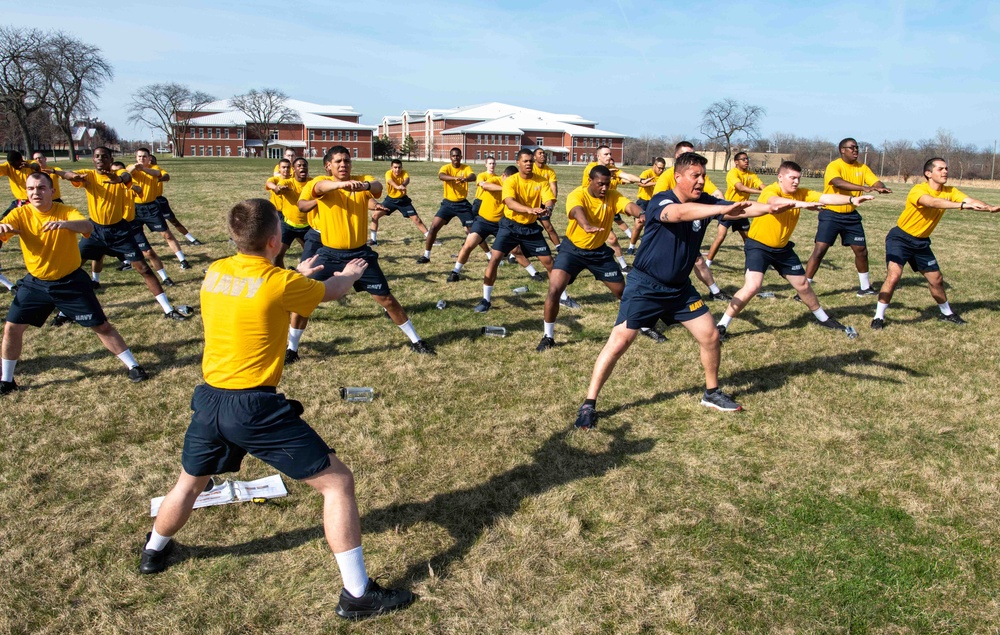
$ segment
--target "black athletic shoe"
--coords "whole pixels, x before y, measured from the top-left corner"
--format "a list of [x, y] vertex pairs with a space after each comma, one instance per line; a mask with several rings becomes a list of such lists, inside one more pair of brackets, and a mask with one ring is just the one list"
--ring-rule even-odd
[[879, 291], [871, 287], [867, 287], [869, 288], [861, 289], [856, 293], [857, 297], [863, 297], [867, 296], [878, 295]]
[[183, 270], [188, 270], [192, 268], [192, 266], [186, 259], [180, 261], [180, 268]]
[[710, 293], [708, 297], [710, 301], [725, 301], [727, 302], [732, 300], [732, 296], [721, 290], [717, 293]]
[[636, 251], [635, 247], [630, 245], [627, 249], [626, 248], [625, 254], [630, 256], [634, 256]]
[[795, 294], [792, 299], [795, 301], [800, 302], [802, 302], [802, 300], [799, 294]]
[[645, 330], [640, 329], [640, 333], [645, 336], [657, 343], [663, 343], [668, 341], [668, 338], [654, 328], [650, 328]]
[[416, 353], [421, 354], [434, 356], [436, 353], [424, 340], [419, 340], [410, 344], [411, 350]]
[[101, 283], [98, 281], [92, 280], [92, 287], [95, 291], [101, 289]]
[[536, 348], [536, 352], [543, 352], [554, 348], [556, 344], [554, 339], [547, 336], [543, 336]]
[[362, 597], [356, 598], [350, 595], [344, 588], [341, 592], [340, 597], [336, 610], [337, 615], [346, 619], [356, 620], [380, 615], [406, 607], [414, 601], [415, 597], [410, 591], [399, 589], [383, 589], [374, 580], [370, 579]]
[[546, 280], [545, 276], [541, 273], [536, 271], [535, 273], [530, 276], [530, 280], [537, 282], [545, 282]]
[[589, 430], [595, 428], [598, 416], [595, 407], [588, 404], [584, 404], [579, 408], [577, 418], [574, 424], [574, 428]]
[[202, 246], [204, 243], [197, 239], [193, 239], [195, 240], [189, 241], [189, 244], [197, 246]]
[[378, 244], [377, 240], [368, 240], [366, 244], [369, 246], [378, 246]]
[[455, 271], [453, 271], [448, 274], [446, 281], [447, 282], [451, 283], [460, 281], [460, 274]]
[[484, 298], [473, 308], [474, 312], [483, 313], [489, 311], [491, 307], [491, 302]]
[[742, 411], [742, 406], [733, 400], [731, 396], [721, 391], [717, 391], [713, 393], [705, 392], [701, 401], [701, 405], [721, 411], [727, 412]]
[[148, 375], [146, 371], [140, 366], [137, 365], [132, 367], [128, 371], [128, 376], [130, 380], [134, 383], [138, 383], [144, 381], [148, 379]]
[[[167, 565], [167, 559], [173, 550], [174, 542], [172, 539], [162, 550], [158, 551], [150, 549], [142, 549], [139, 570], [141, 574], [154, 574], [159, 573], [166, 569]], [[147, 544], [151, 534], [146, 534], [146, 540]]]
[[512, 264], [516, 264], [517, 260], [516, 261], [516, 256], [513, 254], [509, 254], [507, 257], [507, 261]]
[[129, 262], [125, 262], [120, 265], [117, 268], [118, 271], [127, 271], [132, 269], [131, 263]]
[[290, 349], [286, 349], [284, 363], [286, 365], [292, 364], [299, 361], [299, 354], [294, 350]]
[[957, 325], [964, 325], [968, 323], [956, 313], [952, 313], [947, 315], [939, 314], [937, 319], [940, 321], [947, 322]]
[[874, 318], [871, 323], [871, 329], [879, 331], [883, 330], [885, 327], [885, 320], [882, 318]]
[[169, 312], [164, 314], [165, 319], [168, 319], [178, 321], [182, 321], [187, 320], [189, 316], [186, 316], [175, 309], [174, 309]]
[[581, 305], [570, 297], [568, 296], [564, 299], [560, 299], [559, 304], [562, 306], [572, 309], [580, 309]]
[[416, 263], [421, 264], [426, 264], [430, 262], [430, 258], [429, 258], [425, 256], [420, 256], [420, 257], [416, 259]]
[[727, 335], [727, 327], [723, 325], [719, 324], [715, 326], [719, 335], [720, 343], [726, 341]]
[[50, 321], [50, 326], [55, 327], [59, 327], [65, 324], [69, 323], [73, 321], [69, 316], [64, 315], [58, 312], [55, 317]]
[[18, 391], [19, 389], [15, 381], [11, 380], [13, 381], [8, 382], [0, 381], [0, 395], [5, 395], [13, 393]]
[[161, 281], [161, 286], [164, 288], [172, 287], [176, 285], [175, 284], [169, 277]]
[[838, 321], [831, 317], [826, 318], [828, 319], [822, 321], [818, 321], [819, 325], [829, 329], [834, 330], [845, 331], [847, 327], [846, 327]]

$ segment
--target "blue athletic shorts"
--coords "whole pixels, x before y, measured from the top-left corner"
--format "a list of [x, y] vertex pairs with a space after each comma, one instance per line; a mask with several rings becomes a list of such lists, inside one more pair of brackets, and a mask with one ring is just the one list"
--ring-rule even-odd
[[322, 281], [326, 280], [344, 269], [349, 261], [356, 258], [362, 258], [368, 263], [368, 267], [359, 279], [354, 283], [353, 287], [357, 292], [365, 291], [374, 296], [385, 296], [390, 294], [389, 284], [378, 263], [378, 253], [366, 246], [353, 250], [337, 250], [322, 246], [318, 250], [319, 259], [318, 264], [324, 268], [309, 277]]
[[166, 220], [177, 220], [169, 204], [168, 200], [165, 197], [161, 196], [154, 199], [158, 203], [161, 216]]
[[741, 231], [749, 231], [751, 219], [745, 218], [727, 219], [724, 215], [720, 215], [718, 218], [719, 225], [723, 226], [734, 232]]
[[690, 283], [678, 288], [662, 285], [653, 278], [633, 268], [626, 280], [626, 284], [615, 325], [625, 322], [628, 329], [636, 329], [655, 326], [657, 320], [663, 320], [667, 325], [689, 321], [709, 312], [700, 295]]
[[435, 216], [442, 219], [446, 225], [453, 218], [458, 217], [461, 221], [464, 227], [471, 227], [474, 220], [474, 216], [471, 205], [468, 200], [456, 201], [450, 201], [444, 198]]
[[167, 230], [167, 225], [160, 211], [160, 205], [154, 201], [153, 202], [144, 204], [135, 204], [135, 221], [144, 225], [152, 231], [163, 233]]
[[283, 245], [291, 245], [296, 238], [303, 240], [303, 245], [305, 242], [305, 237], [311, 228], [309, 226], [301, 227], [294, 227], [286, 223], [283, 217], [280, 222], [281, 228], [281, 241]]
[[511, 252], [514, 248], [520, 246], [523, 254], [528, 257], [552, 256], [548, 243], [544, 237], [540, 226], [536, 222], [526, 226], [506, 218], [501, 219], [498, 232], [492, 245], [492, 250], [500, 251], [505, 256]]
[[107, 321], [106, 317], [94, 291], [91, 280], [82, 269], [77, 269], [65, 277], [54, 281], [41, 280], [30, 274], [25, 275], [19, 283], [16, 294], [8, 310], [6, 321], [16, 324], [26, 324], [37, 327], [42, 327], [54, 308], [58, 309], [78, 324], [87, 327], [99, 326]]
[[861, 216], [857, 211], [849, 213], [837, 213], [822, 208], [818, 213], [818, 223], [815, 242], [832, 245], [839, 235], [843, 246], [866, 246], [866, 239]]
[[476, 233], [484, 239], [490, 236], [495, 236], [499, 230], [499, 223], [490, 221], [478, 216], [475, 219], [473, 224], [470, 229], [470, 233]]
[[301, 255], [300, 262], [308, 259], [315, 255], [322, 246], [321, 235], [319, 231], [310, 227], [305, 234], [304, 241], [303, 250]]
[[931, 238], [918, 238], [910, 235], [897, 226], [890, 230], [886, 238], [886, 263], [894, 262], [902, 266], [909, 264], [913, 271], [922, 272], [931, 272], [940, 270], [939, 264], [930, 246]]
[[559, 246], [558, 254], [555, 258], [553, 268], [565, 271], [570, 275], [570, 283], [574, 282], [580, 272], [586, 269], [593, 274], [596, 280], [609, 283], [624, 282], [625, 277], [618, 263], [615, 259], [613, 250], [605, 244], [593, 250], [588, 250], [578, 247], [567, 238], [564, 238]]
[[381, 203], [385, 207], [389, 210], [388, 215], [390, 215], [397, 210], [402, 214], [404, 218], [409, 218], [418, 214], [414, 207], [411, 200], [407, 195], [400, 198], [394, 198], [387, 195]]
[[763, 273], [767, 271], [767, 267], [772, 267], [780, 276], [801, 276], [806, 274], [799, 258], [793, 249], [795, 244], [791, 242], [780, 248], [772, 248], [752, 239], [747, 238], [744, 245], [746, 270]]
[[90, 236], [81, 239], [79, 243], [80, 254], [83, 260], [96, 260], [103, 256], [108, 255], [124, 261], [135, 262], [143, 260], [142, 252], [136, 242], [132, 225], [127, 221], [123, 220], [113, 225], [101, 225], [93, 222], [94, 229]]
[[472, 205], [472, 210], [473, 214], [477, 216], [481, 207], [482, 200], [477, 198], [473, 200]]

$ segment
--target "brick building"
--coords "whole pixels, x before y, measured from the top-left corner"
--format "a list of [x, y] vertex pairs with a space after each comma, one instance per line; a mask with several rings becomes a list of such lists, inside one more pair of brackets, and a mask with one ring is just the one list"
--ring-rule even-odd
[[416, 150], [412, 157], [421, 160], [446, 161], [451, 147], [460, 147], [467, 161], [481, 161], [491, 155], [499, 161], [513, 161], [519, 149], [542, 147], [550, 153], [550, 163], [577, 164], [593, 161], [598, 146], [609, 145], [615, 162], [622, 163], [624, 135], [597, 129], [597, 123], [572, 114], [559, 114], [493, 102], [486, 104], [452, 109], [408, 110], [397, 116], [384, 116], [378, 131], [378, 135], [387, 134], [400, 148], [408, 135], [416, 141]]
[[[373, 143], [376, 127], [359, 123], [361, 115], [349, 106], [322, 105], [290, 99], [284, 104], [296, 114], [291, 121], [274, 126], [268, 146], [268, 157], [279, 159], [287, 148], [295, 150], [298, 155], [308, 157], [321, 157], [331, 146], [342, 145], [348, 148], [356, 159], [371, 159], [373, 155]], [[228, 100], [220, 100], [209, 104], [190, 120], [186, 136], [180, 136], [175, 128], [176, 143], [183, 144], [185, 156], [220, 156], [227, 157], [260, 156], [264, 145], [247, 124], [247, 115], [231, 107]]]

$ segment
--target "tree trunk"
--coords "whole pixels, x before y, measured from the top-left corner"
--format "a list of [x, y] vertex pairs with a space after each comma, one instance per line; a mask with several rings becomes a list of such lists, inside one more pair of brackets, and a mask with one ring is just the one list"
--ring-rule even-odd
[[27, 120], [23, 117], [21, 113], [17, 113], [16, 116], [18, 124], [22, 134], [22, 138], [25, 145], [25, 156], [30, 157], [34, 148], [34, 141]]
[[69, 160], [74, 163], [78, 160], [76, 156], [75, 147], [72, 132], [72, 128], [66, 129], [64, 127], [63, 131], [66, 136], [68, 144], [69, 154]]

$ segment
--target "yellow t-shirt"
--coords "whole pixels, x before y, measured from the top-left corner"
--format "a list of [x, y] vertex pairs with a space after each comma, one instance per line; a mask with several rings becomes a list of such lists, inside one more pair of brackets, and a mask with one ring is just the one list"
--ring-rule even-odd
[[271, 177], [267, 181], [279, 185], [283, 185], [287, 188], [279, 193], [269, 190], [271, 201], [282, 215], [289, 226], [301, 228], [308, 226], [307, 214], [299, 211], [297, 204], [301, 193], [307, 182], [299, 182], [294, 177], [286, 179], [278, 177]]
[[[483, 219], [492, 222], [498, 222], [503, 215], [505, 207], [502, 202], [502, 192], [492, 192], [477, 186], [477, 197], [482, 201], [478, 213]], [[477, 175], [477, 182], [484, 182], [499, 186], [503, 186], [503, 179], [498, 175], [485, 172]]]
[[933, 190], [927, 182], [913, 186], [907, 197], [904, 210], [897, 221], [897, 225], [905, 232], [917, 238], [928, 238], [946, 210], [928, 207], [919, 204], [918, 200], [925, 195], [960, 203], [969, 197], [955, 187], [944, 185], [939, 193]]
[[[340, 189], [331, 191], [318, 198], [313, 193], [314, 186], [321, 181], [338, 181], [334, 176], [319, 176], [307, 182], [300, 193], [299, 200], [317, 200], [318, 204], [317, 208], [310, 212], [307, 221], [309, 225], [320, 232], [323, 245], [331, 249], [348, 250], [358, 249], [366, 244], [369, 216], [368, 203], [373, 197], [370, 191], [351, 192]], [[370, 180], [363, 177], [356, 180]]]
[[401, 186], [409, 177], [408, 172], [403, 169], [397, 181], [394, 181], [395, 177], [391, 169], [385, 172], [386, 188], [386, 196], [393, 198], [401, 198], [406, 195], [405, 192], [399, 190], [396, 186], [397, 183]]
[[[154, 198], [161, 197], [163, 196], [164, 186], [164, 182], [158, 178], [154, 188]], [[165, 169], [158, 165], [155, 165], [150, 168], [158, 170], [161, 172], [161, 178], [169, 175]]]
[[[674, 188], [676, 185], [676, 180], [674, 175], [675, 171], [673, 166], [668, 168], [658, 177], [653, 190], [654, 195]], [[712, 196], [715, 191], [721, 191], [711, 180], [706, 173], [703, 192]]]
[[29, 168], [14, 168], [7, 161], [0, 164], [0, 176], [7, 176], [12, 194], [15, 199], [22, 200], [27, 199], [26, 184], [26, 178], [36, 170]]
[[[604, 245], [611, 231], [614, 215], [623, 212], [630, 201], [616, 190], [608, 189], [604, 199], [594, 198], [585, 187], [579, 187], [569, 194], [566, 204], [567, 215], [569, 219], [566, 235], [574, 245], [582, 249], [594, 250]], [[592, 234], [585, 232], [576, 220], [570, 213], [578, 206], [584, 210], [587, 220], [590, 224], [601, 228], [600, 232]]]
[[124, 220], [130, 222], [134, 221], [136, 212], [135, 206], [138, 195], [132, 187], [131, 185], [119, 185], [119, 187], [125, 188], [125, 192], [123, 196], [123, 200], [125, 209], [123, 216]]
[[[727, 200], [737, 202], [750, 200], [750, 195], [737, 190], [735, 186], [738, 182], [748, 188], [759, 189], [763, 188], [762, 182], [755, 173], [742, 171], [738, 168], [733, 168], [727, 174], [726, 179], [727, 187], [724, 198]], [[707, 191], [707, 180], [705, 190]]]
[[[830, 163], [827, 167], [824, 176], [824, 194], [838, 194], [848, 196], [854, 196], [860, 194], [862, 190], [847, 190], [834, 187], [829, 182], [834, 178], [840, 178], [850, 183], [866, 185], [873, 185], [880, 180], [867, 165], [859, 162], [848, 164], [841, 157]], [[856, 207], [849, 204], [847, 205], [828, 205], [824, 208], [837, 213], [849, 213], [855, 211]]]
[[[617, 190], [618, 186], [622, 184], [622, 180], [618, 175], [619, 170], [617, 167], [609, 169], [612, 175], [609, 185], [609, 189], [613, 190]], [[590, 173], [592, 169], [600, 164], [597, 162], [591, 162], [584, 169], [582, 180], [582, 186], [587, 187], [590, 182]]]
[[[646, 186], [639, 186], [637, 198], [643, 200], [650, 200], [654, 192], [655, 182], [653, 184]], [[658, 178], [653, 168], [648, 168], [640, 174], [640, 179], [654, 179]]]
[[551, 183], [552, 182], [557, 182], [557, 175], [554, 169], [547, 164], [543, 167], [540, 167], [536, 162], [533, 166], [533, 173], [542, 176]]
[[[31, 275], [42, 280], [52, 281], [61, 279], [80, 267], [82, 263], [78, 245], [78, 237], [76, 232], [64, 229], [45, 231], [41, 230], [44, 224], [51, 221], [64, 221], [87, 220], [76, 208], [60, 203], [54, 203], [49, 213], [42, 213], [30, 204], [12, 210], [4, 219], [2, 223], [13, 225], [20, 233], [18, 235], [26, 269]], [[0, 240], [6, 242], [16, 234], [2, 234]]]
[[[506, 178], [503, 182], [502, 201], [511, 198], [523, 205], [534, 208], [541, 208], [544, 203], [556, 200], [548, 181], [543, 177], [534, 174], [526, 179], [518, 173]], [[520, 224], [529, 225], [537, 221], [537, 216], [515, 212], [505, 205], [504, 214], [510, 219]]]
[[201, 286], [200, 298], [205, 334], [205, 342], [202, 365], [205, 381], [213, 387], [225, 389], [243, 389], [264, 386], [277, 386], [282, 375], [290, 312], [308, 317], [322, 300], [325, 292], [325, 284], [304, 277], [297, 272], [276, 267], [265, 257], [240, 254], [214, 262], [210, 267]]
[[[445, 200], [454, 201], [462, 201], [467, 199], [468, 191], [468, 182], [442, 181]], [[468, 177], [473, 175], [473, 171], [468, 165], [462, 164], [456, 169], [450, 162], [439, 169], [439, 174], [454, 177]]]
[[[801, 209], [794, 208], [778, 214], [767, 214], [754, 218], [748, 233], [748, 237], [769, 247], [778, 248], [784, 247], [788, 242], [797, 224]], [[784, 193], [780, 188], [779, 183], [775, 182], [764, 188], [758, 198], [758, 202], [767, 203], [771, 198], [776, 196], [787, 199], [806, 202], [818, 202], [821, 196], [819, 192], [799, 187], [794, 194]]]
[[[98, 173], [94, 170], [74, 170], [75, 174], [84, 175], [84, 180], [79, 182], [73, 181], [74, 187], [85, 188], [87, 195], [89, 216], [92, 222], [106, 226], [112, 225], [123, 220], [126, 212], [126, 198], [130, 189], [130, 185], [110, 182], [107, 176]], [[128, 173], [124, 170], [116, 170], [117, 176]]]
[[131, 175], [134, 184], [139, 185], [142, 189], [142, 193], [136, 196], [135, 203], [144, 204], [155, 201], [158, 182], [158, 178], [136, 170]]

